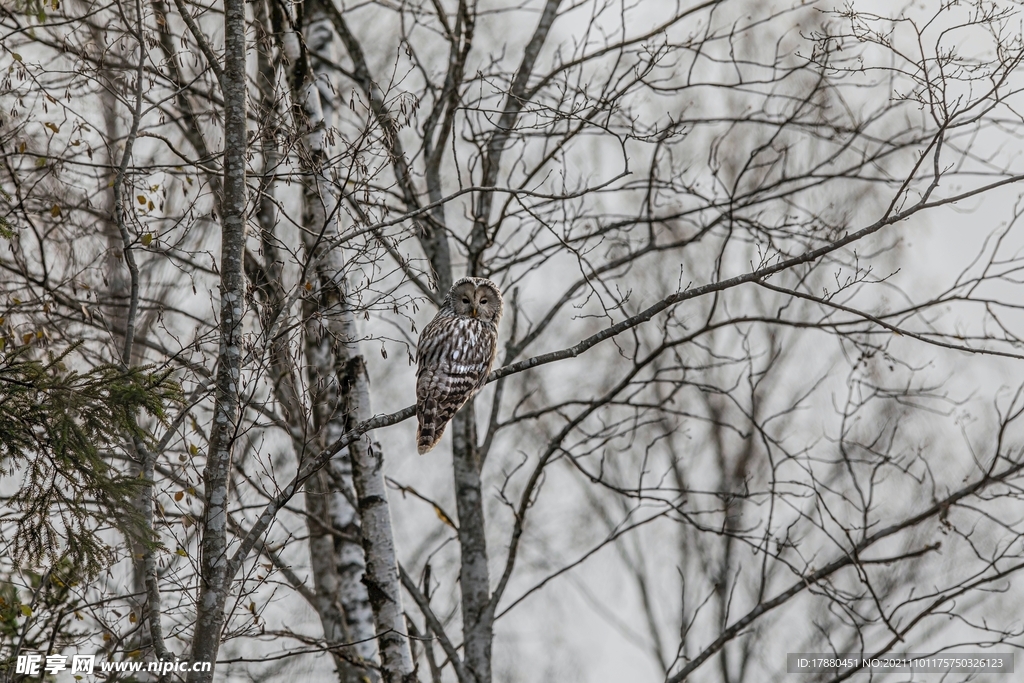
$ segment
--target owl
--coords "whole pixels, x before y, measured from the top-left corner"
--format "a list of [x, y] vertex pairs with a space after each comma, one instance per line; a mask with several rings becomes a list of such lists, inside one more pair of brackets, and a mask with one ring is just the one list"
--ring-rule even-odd
[[422, 332], [417, 346], [417, 364], [416, 409], [418, 422], [417, 437], [418, 453], [423, 454], [434, 448], [441, 438], [446, 425], [461, 407], [484, 386], [496, 355], [498, 325], [503, 311], [503, 301], [499, 288], [489, 279], [466, 277], [455, 282], [446, 296], [438, 312]]

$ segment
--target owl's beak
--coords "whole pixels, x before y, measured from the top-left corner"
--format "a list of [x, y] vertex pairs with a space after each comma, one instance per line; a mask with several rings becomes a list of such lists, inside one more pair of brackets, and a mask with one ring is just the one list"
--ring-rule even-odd
[[476, 307], [474, 306], [471, 311], [471, 313], [472, 317], [477, 318], [478, 316], [478, 311]]

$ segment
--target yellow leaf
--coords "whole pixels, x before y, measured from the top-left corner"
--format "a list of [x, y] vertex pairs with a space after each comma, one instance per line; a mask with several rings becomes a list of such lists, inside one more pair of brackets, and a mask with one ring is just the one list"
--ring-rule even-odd
[[129, 614], [129, 622], [132, 623], [136, 623], [137, 619], [137, 615], [133, 612]]
[[37, 159], [35, 163], [36, 167], [44, 167], [46, 164], [46, 159], [47, 158], [41, 157]]
[[439, 507], [435, 506], [434, 509], [437, 516], [443, 523], [453, 528], [456, 528], [454, 524], [448, 517]]
[[136, 659], [142, 654], [140, 650], [134, 650], [128, 653], [128, 657], [135, 659]]
[[179, 547], [176, 551], [176, 554], [183, 557], [187, 557], [187, 553], [184, 549]]
[[141, 240], [140, 240], [143, 246], [149, 246], [152, 242], [154, 237], [152, 233], [146, 233], [142, 235]]
[[28, 617], [32, 616], [33, 612], [30, 606], [24, 604], [20, 606], [20, 610], [23, 616]]
[[103, 640], [106, 641], [110, 641], [112, 637], [111, 636], [109, 633], [104, 633], [103, 636]]
[[60, 128], [56, 125], [50, 122], [46, 122], [44, 125], [55, 133], [59, 133], [60, 132]]
[[184, 496], [184, 492], [183, 491], [179, 491], [174, 494], [174, 499], [176, 502], [182, 500]]
[[155, 208], [154, 202], [150, 201], [149, 200], [147, 208], [151, 211]]
[[195, 497], [196, 493], [194, 487], [190, 486], [185, 490], [191, 495]]
[[4, 324], [5, 320], [6, 319], [2, 316], [0, 316], [0, 326], [2, 326]]
[[23, 344], [28, 344], [32, 341], [33, 337], [33, 333], [25, 333], [27, 334], [23, 334], [22, 338]]
[[147, 201], [147, 198], [143, 195], [137, 195], [137, 200], [140, 205], [145, 205]]
[[60, 216], [61, 212], [60, 205], [54, 204], [50, 210], [51, 216], [55, 218]]
[[19, 146], [19, 153], [23, 153], [26, 151], [27, 147], [27, 143], [23, 141], [22, 141]]
[[306, 291], [310, 291], [314, 288], [311, 282], [307, 282], [303, 285]]
[[44, 336], [44, 331], [40, 329], [36, 331], [35, 335], [37, 339], [42, 339]]
[[189, 444], [188, 449], [189, 453], [194, 456], [198, 454], [198, 449], [196, 445], [194, 444]]
[[83, 620], [84, 618], [82, 614], [78, 611], [77, 610], [74, 612], [74, 616], [76, 620]]
[[18, 62], [23, 62], [22, 57], [20, 54], [16, 53], [12, 53], [12, 56], [14, 60]]

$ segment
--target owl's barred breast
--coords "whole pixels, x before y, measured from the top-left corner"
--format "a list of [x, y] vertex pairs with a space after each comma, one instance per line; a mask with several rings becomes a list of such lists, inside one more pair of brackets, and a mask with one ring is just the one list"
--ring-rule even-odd
[[461, 384], [468, 379], [472, 385], [485, 379], [492, 363], [496, 346], [496, 331], [492, 324], [478, 319], [447, 317], [434, 319], [428, 328], [438, 323], [435, 330], [425, 329], [420, 343], [417, 376], [422, 379], [427, 374], [432, 380], [429, 384]]

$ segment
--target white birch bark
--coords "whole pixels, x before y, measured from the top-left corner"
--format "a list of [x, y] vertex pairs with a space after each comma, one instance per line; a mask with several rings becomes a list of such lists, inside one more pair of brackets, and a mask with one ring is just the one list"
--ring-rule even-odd
[[[373, 621], [365, 589], [359, 581], [363, 570], [362, 552], [358, 544], [358, 524], [353, 506], [344, 501], [342, 513], [347, 509], [348, 522], [338, 522], [327, 473], [320, 471], [306, 483], [306, 506], [311, 518], [308, 522], [311, 565], [315, 590], [302, 592], [320, 618], [325, 640], [333, 644], [361, 641], [357, 645], [339, 650], [331, 649], [340, 683], [361, 683], [377, 680], [376, 672], [368, 666], [375, 658]], [[263, 253], [264, 299], [269, 315], [283, 315], [287, 299], [281, 279], [281, 264], [276, 234], [277, 214], [273, 183], [270, 179], [280, 158], [277, 150], [274, 91], [276, 73], [268, 45], [260, 45], [257, 52], [259, 76], [262, 140], [261, 147], [265, 180], [260, 192], [259, 220], [261, 229], [261, 248]], [[270, 365], [275, 394], [290, 430], [295, 453], [299, 455], [306, 450], [305, 436], [313, 430], [298, 394], [295, 364], [288, 350], [288, 339], [276, 334], [271, 342]], [[265, 3], [258, 3], [259, 19], [269, 30], [270, 24]], [[340, 568], [355, 565], [355, 577], [341, 576]], [[336, 539], [336, 531], [350, 534], [356, 543]], [[352, 552], [354, 548], [355, 560], [347, 558]], [[346, 564], [337, 562], [338, 555]], [[346, 526], [354, 523], [353, 531]]]
[[[382, 679], [387, 683], [416, 683], [418, 679], [407, 637], [398, 565], [383, 472], [383, 456], [372, 440], [370, 431], [349, 444], [348, 449], [350, 454], [361, 522], [362, 542], [366, 558], [366, 571], [363, 580], [368, 590], [377, 628], [378, 646], [380, 650]], [[369, 384], [365, 363], [362, 355], [354, 355], [347, 365], [347, 377], [344, 384], [345, 404], [353, 426], [371, 417]]]
[[[305, 301], [306, 335], [305, 351], [311, 389], [320, 393], [310, 398], [315, 408], [319, 450], [341, 437], [347, 429], [348, 416], [341, 410], [339, 384], [356, 334], [345, 299], [345, 266], [340, 248], [326, 251], [323, 242], [337, 237], [336, 201], [326, 167], [326, 128], [332, 123], [315, 82], [297, 83], [292, 95], [301, 97], [311, 181], [304, 185], [304, 245], [307, 257], [316, 259], [317, 293]], [[328, 641], [354, 643], [335, 659], [340, 683], [378, 679], [375, 671], [364, 666], [352, 667], [352, 663], [376, 661], [374, 620], [366, 588], [361, 582], [366, 565], [359, 542], [359, 519], [354, 504], [352, 476], [346, 451], [334, 458], [306, 484], [306, 503], [309, 519], [311, 564], [318, 602], [316, 606]], [[314, 14], [306, 24], [305, 45], [314, 52], [329, 52], [331, 32]], [[317, 78], [306, 62], [306, 78]]]
[[[326, 468], [307, 483], [307, 508], [312, 518], [345, 535], [360, 537], [363, 547], [310, 526], [310, 546], [317, 592], [322, 601], [317, 607], [328, 639], [356, 641], [353, 651], [367, 661], [377, 654], [368, 634], [376, 634], [380, 655], [381, 678], [387, 682], [416, 680], [405, 629], [391, 523], [380, 466], [368, 467], [369, 451], [356, 442], [329, 462]], [[305, 348], [310, 387], [320, 393], [312, 397], [321, 450], [342, 437], [350, 428], [368, 416], [369, 394], [363, 362], [358, 350], [355, 318], [347, 297], [344, 260], [340, 249], [325, 250], [327, 244], [338, 236], [337, 204], [325, 166], [326, 127], [330, 125], [316, 80], [297, 35], [287, 30], [282, 36], [282, 44], [291, 65], [292, 94], [299, 126], [306, 129], [306, 170], [312, 180], [304, 186], [304, 243], [307, 258], [316, 264], [316, 291], [303, 308], [307, 322]], [[329, 51], [330, 27], [322, 17], [312, 13], [305, 38], [307, 47], [318, 52]], [[373, 491], [365, 507], [362, 490]], [[345, 667], [339, 665], [339, 678], [346, 678]], [[357, 495], [360, 502], [358, 513], [352, 504]]]

